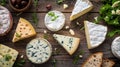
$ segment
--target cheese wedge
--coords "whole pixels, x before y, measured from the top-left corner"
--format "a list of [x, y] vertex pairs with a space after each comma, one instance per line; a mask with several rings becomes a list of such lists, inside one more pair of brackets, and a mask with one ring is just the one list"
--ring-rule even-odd
[[77, 0], [76, 4], [75, 4], [74, 8], [70, 17], [71, 22], [72, 21], [84, 14], [90, 11], [93, 7], [92, 3], [88, 0]]
[[113, 41], [111, 47], [113, 55], [119, 59], [120, 59], [120, 36], [118, 37], [116, 37]]
[[30, 23], [30, 22], [22, 18], [20, 18], [20, 19], [17, 26], [14, 36], [12, 42], [16, 42], [23, 39], [31, 37], [36, 35], [36, 33], [33, 27]]
[[53, 36], [64, 49], [71, 55], [75, 52], [78, 47], [80, 40], [79, 38], [67, 36], [56, 34], [53, 35]]
[[0, 44], [0, 67], [13, 67], [13, 65], [18, 55], [18, 51], [15, 50], [11, 48], [4, 45]]
[[92, 49], [98, 47], [102, 42], [103, 44], [104, 39], [105, 40], [107, 32], [107, 27], [102, 25], [96, 24], [88, 21], [84, 21], [85, 29], [86, 36], [88, 47], [88, 49]]

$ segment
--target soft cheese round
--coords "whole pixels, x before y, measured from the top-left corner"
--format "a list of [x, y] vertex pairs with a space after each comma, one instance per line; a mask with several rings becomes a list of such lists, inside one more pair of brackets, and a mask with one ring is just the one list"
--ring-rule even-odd
[[112, 52], [114, 56], [120, 59], [120, 36], [118, 37], [116, 37], [113, 41], [111, 46]]
[[[65, 23], [65, 18], [64, 14], [59, 11], [53, 10], [55, 11], [52, 11], [48, 12], [45, 17], [45, 21], [44, 19], [46, 27], [50, 30], [53, 31], [57, 31], [63, 28], [63, 27]], [[53, 12], [55, 16], [50, 16], [49, 13], [51, 12], [52, 14]], [[56, 17], [58, 18], [55, 18]]]
[[9, 33], [9, 29], [10, 30], [12, 26], [12, 21], [13, 23], [12, 18], [12, 17], [9, 11], [7, 10], [9, 9], [4, 8], [6, 7], [0, 6], [0, 36], [2, 36], [6, 34], [8, 31]]
[[26, 51], [27, 56], [30, 61], [37, 64], [41, 64], [47, 61], [48, 61], [51, 56], [52, 52], [52, 48], [49, 42], [46, 40], [42, 38], [38, 38], [34, 39], [27, 44]]

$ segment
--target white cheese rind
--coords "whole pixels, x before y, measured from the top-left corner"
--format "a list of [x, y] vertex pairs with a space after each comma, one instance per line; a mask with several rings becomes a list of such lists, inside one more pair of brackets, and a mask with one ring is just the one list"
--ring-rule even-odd
[[59, 11], [53, 10], [55, 11], [51, 11], [49, 12], [54, 12], [57, 17], [58, 15], [58, 18], [57, 19], [53, 21], [51, 19], [53, 18], [47, 14], [49, 13], [46, 14], [44, 21], [45, 21], [45, 25], [49, 30], [53, 31], [57, 31], [63, 28], [63, 27], [65, 23], [65, 18], [64, 14]]
[[53, 36], [64, 49], [71, 55], [75, 52], [78, 47], [80, 42], [80, 38], [73, 37], [69, 36], [60, 35], [58, 34], [54, 34]]
[[88, 49], [92, 49], [97, 47], [101, 44], [102, 44], [106, 37], [107, 31], [107, 27], [102, 25], [96, 24], [88, 21], [84, 21], [85, 29], [86, 37], [87, 39]]
[[90, 11], [93, 7], [92, 3], [88, 0], [77, 0], [76, 4], [75, 5], [71, 15], [70, 18], [71, 21], [77, 18], [86, 13]]
[[12, 17], [9, 11], [9, 10], [2, 6], [0, 6], [0, 34], [2, 34], [2, 35], [6, 32], [7, 34], [7, 31], [11, 28], [12, 22]]
[[48, 61], [51, 56], [52, 52], [52, 48], [50, 44], [47, 40], [40, 38], [35, 38], [37, 39], [33, 39], [30, 43], [29, 42], [26, 48], [26, 53], [29, 60], [34, 63], [39, 64], [46, 63], [44, 62]]
[[120, 36], [118, 37], [116, 37], [113, 41], [111, 46], [112, 52], [114, 56], [120, 59]]

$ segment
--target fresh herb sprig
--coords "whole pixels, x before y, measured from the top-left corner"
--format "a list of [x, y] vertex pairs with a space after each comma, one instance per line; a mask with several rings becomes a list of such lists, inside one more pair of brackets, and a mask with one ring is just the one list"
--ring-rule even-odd
[[117, 32], [119, 35], [120, 31], [119, 32], [120, 27], [119, 29], [120, 23], [120, 4], [119, 0], [102, 0], [103, 4], [103, 5], [100, 9], [99, 14], [100, 12], [99, 20], [97, 22], [101, 21], [102, 20], [108, 24], [110, 26], [115, 27], [113, 29], [115, 30], [110, 31], [108, 34], [109, 38], [110, 37], [114, 36]]
[[73, 64], [77, 64], [77, 63], [79, 60], [80, 59], [80, 55], [83, 55], [84, 54], [84, 50], [80, 50], [78, 54], [74, 56], [73, 63]]
[[55, 15], [55, 13], [50, 11], [49, 13], [48, 11], [48, 15], [52, 17], [51, 21], [55, 21], [59, 16]]
[[57, 4], [59, 4], [59, 5], [65, 1], [63, 0], [57, 0]]
[[24, 63], [25, 65], [25, 60], [26, 59], [22, 58], [18, 60], [17, 60], [14, 65], [14, 67], [23, 67]]
[[[35, 11], [32, 15], [33, 21], [36, 25], [38, 23], [38, 19], [37, 14], [35, 9]], [[35, 8], [37, 8], [38, 2], [38, 0], [32, 0], [35, 2], [33, 4]]]
[[0, 5], [5, 6], [6, 4], [6, 0], [1, 0], [0, 3]]

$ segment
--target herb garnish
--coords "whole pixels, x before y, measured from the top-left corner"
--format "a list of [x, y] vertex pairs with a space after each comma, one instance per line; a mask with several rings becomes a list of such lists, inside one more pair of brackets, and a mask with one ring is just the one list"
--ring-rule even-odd
[[4, 56], [6, 61], [10, 61], [8, 60], [12, 59], [12, 56], [9, 54], [7, 54]]
[[20, 38], [22, 36], [16, 32], [16, 37]]
[[[35, 11], [32, 15], [33, 21], [36, 25], [38, 23], [38, 19], [37, 14], [35, 9]], [[38, 0], [32, 0], [35, 2], [33, 3], [35, 8], [37, 8], [38, 2]]]
[[64, 0], [57, 0], [57, 4], [60, 4], [64, 2]]
[[53, 66], [53, 67], [57, 67], [56, 66], [57, 61], [54, 57], [51, 62]]
[[82, 51], [81, 49], [78, 54], [74, 56], [73, 63], [73, 64], [77, 64], [78, 60], [80, 59], [79, 55], [83, 55], [84, 53], [83, 49]]
[[113, 30], [107, 34], [109, 35], [107, 36], [111, 37], [115, 35], [116, 33], [120, 34], [120, 27], [119, 29], [120, 23], [120, 1], [118, 0], [102, 0], [103, 4], [103, 5], [100, 9], [99, 14], [100, 12], [100, 16], [98, 18], [98, 22], [102, 20], [106, 22], [109, 26], [112, 26], [114, 30]]
[[49, 13], [48, 11], [48, 15], [52, 17], [51, 21], [55, 21], [59, 16], [56, 16], [55, 13], [50, 11]]
[[5, 4], [6, 6], [6, 0], [1, 0], [0, 3], [0, 5], [4, 6]]
[[24, 63], [25, 65], [25, 60], [26, 59], [22, 58], [18, 60], [17, 59], [14, 65], [14, 67], [23, 67]]

